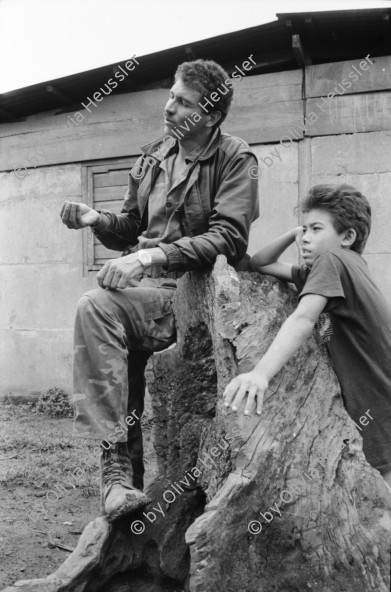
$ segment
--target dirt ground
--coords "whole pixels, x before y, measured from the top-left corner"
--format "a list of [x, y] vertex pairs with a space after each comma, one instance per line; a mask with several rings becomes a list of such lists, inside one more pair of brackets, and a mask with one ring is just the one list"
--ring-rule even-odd
[[[98, 458], [99, 448], [96, 441], [72, 438], [72, 418], [53, 419], [34, 412], [26, 406], [0, 405], [0, 590], [19, 580], [46, 576], [56, 570], [76, 546], [80, 535], [87, 524], [99, 515], [99, 479]], [[156, 469], [155, 458], [151, 441], [150, 411], [147, 404], [145, 415], [142, 420], [146, 463], [146, 486], [150, 482]]]

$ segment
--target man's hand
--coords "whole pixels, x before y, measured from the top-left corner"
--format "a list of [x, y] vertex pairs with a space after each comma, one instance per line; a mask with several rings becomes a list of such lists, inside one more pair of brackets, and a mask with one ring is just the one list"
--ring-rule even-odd
[[108, 261], [97, 274], [97, 280], [100, 288], [123, 289], [131, 285], [131, 279], [143, 273], [144, 267], [138, 259], [137, 253], [132, 253], [132, 254]]
[[83, 203], [79, 203], [66, 201], [63, 205], [60, 214], [63, 223], [70, 229], [80, 229], [97, 223], [100, 219], [100, 213]]
[[234, 411], [238, 410], [243, 399], [244, 399], [248, 391], [247, 401], [245, 407], [244, 414], [249, 415], [253, 406], [255, 396], [257, 400], [256, 408], [256, 412], [259, 416], [262, 410], [264, 393], [268, 387], [269, 382], [266, 376], [262, 373], [253, 371], [251, 372], [239, 375], [232, 380], [226, 388], [224, 394], [224, 402], [226, 407], [230, 406]]

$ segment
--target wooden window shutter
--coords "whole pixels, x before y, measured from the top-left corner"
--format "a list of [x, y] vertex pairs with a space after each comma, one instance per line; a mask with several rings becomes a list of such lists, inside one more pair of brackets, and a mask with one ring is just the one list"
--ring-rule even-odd
[[[120, 159], [114, 159], [107, 161], [82, 164], [82, 201], [94, 209], [104, 209], [117, 213], [121, 211], [128, 186], [128, 175], [137, 158], [137, 156]], [[88, 275], [88, 271], [97, 271], [104, 265], [106, 261], [120, 256], [121, 252], [108, 249], [101, 244], [90, 228], [85, 228], [83, 238], [83, 259], [84, 275]]]

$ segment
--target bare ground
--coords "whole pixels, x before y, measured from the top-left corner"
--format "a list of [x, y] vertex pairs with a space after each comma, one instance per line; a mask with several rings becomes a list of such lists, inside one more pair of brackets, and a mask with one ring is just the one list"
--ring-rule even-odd
[[[56, 570], [76, 545], [83, 528], [99, 515], [99, 481], [98, 458], [99, 448], [96, 441], [72, 438], [72, 418], [53, 419], [33, 412], [26, 406], [2, 405], [0, 411], [0, 590], [19, 580], [45, 576]], [[152, 479], [156, 468], [150, 433], [151, 432], [149, 406], [146, 400], [146, 412], [142, 420], [146, 462], [146, 486]]]

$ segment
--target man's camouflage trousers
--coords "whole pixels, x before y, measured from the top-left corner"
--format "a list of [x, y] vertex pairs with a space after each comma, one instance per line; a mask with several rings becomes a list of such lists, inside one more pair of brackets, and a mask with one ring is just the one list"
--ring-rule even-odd
[[139, 282], [134, 282], [135, 286], [120, 290], [109, 290], [98, 288], [85, 293], [79, 301], [75, 322], [74, 361], [73, 371], [74, 381], [74, 400], [75, 412], [74, 435], [85, 438], [96, 438], [110, 443], [127, 442], [132, 460], [133, 472], [133, 485], [139, 489], [143, 488], [143, 448], [140, 421], [144, 407], [145, 379], [144, 373], [146, 364], [151, 354], [167, 348], [176, 341], [176, 334], [172, 303], [176, 287], [175, 279], [159, 279], [144, 278]]

